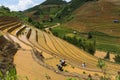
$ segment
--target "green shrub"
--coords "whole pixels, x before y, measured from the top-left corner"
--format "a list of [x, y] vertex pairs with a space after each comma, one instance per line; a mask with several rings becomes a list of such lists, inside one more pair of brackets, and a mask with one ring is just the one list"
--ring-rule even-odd
[[68, 70], [64, 70], [66, 72], [70, 72]]
[[104, 58], [107, 60], [111, 59], [110, 58], [110, 53], [109, 50]]
[[111, 79], [104, 76], [100, 77], [100, 80], [111, 80]]
[[83, 74], [86, 74], [85, 70], [84, 72], [83, 70]]
[[0, 76], [1, 80], [18, 80], [18, 78], [16, 74], [16, 69], [15, 68], [11, 68], [10, 70], [6, 72], [6, 75], [3, 75], [2, 72], [0, 72]]
[[76, 36], [73, 37], [65, 36], [64, 35], [63, 39], [75, 45], [80, 48], [81, 48], [86, 51], [93, 55], [94, 55], [94, 54], [96, 50], [96, 43], [93, 39], [93, 42], [92, 40], [82, 39], [80, 37], [78, 40]]
[[46, 79], [49, 80], [52, 78], [47, 74], [45, 74]]
[[118, 72], [118, 74], [115, 78], [115, 80], [120, 80], [120, 72]]
[[116, 55], [114, 59], [116, 63], [119, 63], [120, 65], [120, 55]]
[[99, 57], [97, 66], [101, 69], [103, 69], [104, 65], [105, 67], [105, 62], [100, 58]]
[[78, 80], [75, 78], [67, 78], [69, 79], [65, 79], [68, 80]]

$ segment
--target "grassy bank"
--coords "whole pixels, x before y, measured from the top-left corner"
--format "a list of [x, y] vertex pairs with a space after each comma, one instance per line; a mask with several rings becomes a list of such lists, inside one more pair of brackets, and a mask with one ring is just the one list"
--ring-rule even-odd
[[[101, 32], [95, 31], [93, 32], [89, 32], [92, 36], [92, 40], [95, 40], [96, 42], [96, 49], [102, 51], [106, 51], [107, 53], [107, 51], [118, 54], [120, 53], [120, 37], [112, 36], [109, 35]], [[67, 36], [71, 37], [76, 36], [78, 40], [79, 39], [81, 38], [84, 39], [88, 39], [88, 33], [78, 32], [76, 32], [76, 35], [74, 32], [73, 34], [74, 30], [67, 28], [63, 26], [60, 26], [52, 29], [53, 34], [61, 38], [65, 37], [63, 36]]]
[[60, 37], [61, 38], [62, 38], [66, 35], [69, 35], [70, 33], [71, 36], [75, 34], [71, 33], [74, 31], [68, 28], [63, 27], [65, 26], [59, 26], [52, 29], [53, 34]]
[[3, 36], [1, 32], [0, 35], [1, 38]]

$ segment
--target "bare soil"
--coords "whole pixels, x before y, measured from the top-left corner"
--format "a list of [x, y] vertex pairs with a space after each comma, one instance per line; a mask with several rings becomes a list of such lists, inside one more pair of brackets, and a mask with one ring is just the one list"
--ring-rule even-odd
[[13, 58], [17, 51], [19, 47], [19, 45], [15, 43], [12, 43], [6, 39], [2, 36], [0, 38], [0, 69], [4, 75], [5, 73], [6, 75], [6, 71], [10, 70], [9, 69], [14, 67], [13, 60]]
[[[107, 52], [100, 51], [96, 51], [95, 55], [96, 57], [104, 59], [105, 55], [106, 57]], [[114, 61], [115, 55], [114, 54], [110, 54], [110, 60], [108, 61], [116, 62]]]

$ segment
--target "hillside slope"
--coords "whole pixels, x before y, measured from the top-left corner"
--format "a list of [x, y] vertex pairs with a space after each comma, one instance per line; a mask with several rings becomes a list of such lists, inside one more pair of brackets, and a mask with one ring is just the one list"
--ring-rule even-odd
[[32, 17], [30, 18], [36, 21], [40, 21], [45, 20], [43, 21], [49, 20], [49, 19], [54, 17], [54, 16], [63, 6], [63, 5], [67, 3], [66, 1], [60, 0], [46, 0], [46, 1], [40, 4], [29, 9], [24, 11], [25, 15], [30, 16], [28, 17]]
[[[13, 43], [7, 40], [4, 36], [0, 36], [0, 72], [3, 72], [1, 73], [6, 74], [7, 71], [11, 69], [10, 68], [16, 67], [15, 66], [13, 63], [13, 57], [16, 53], [19, 47], [19, 45], [15, 43]], [[9, 68], [8, 66], [9, 64]], [[0, 32], [0, 34], [1, 34], [1, 33]], [[1, 78], [1, 77], [0, 76], [0, 78]]]
[[[119, 33], [120, 29], [119, 25], [120, 23], [119, 24], [120, 16], [120, 4], [119, 6], [120, 1], [118, 0], [100, 0], [98, 1], [94, 1], [85, 3], [84, 5], [75, 10], [72, 14], [73, 16], [74, 14], [74, 19], [66, 23], [67, 24], [64, 24], [70, 28], [78, 30], [82, 32], [97, 31], [103, 32], [108, 34], [116, 36], [120, 36], [120, 31]], [[119, 21], [116, 23], [113, 21], [115, 20]]]
[[[98, 77], [95, 76], [96, 72], [99, 76], [102, 76], [101, 69], [99, 69], [96, 65], [98, 61], [98, 58], [95, 57], [74, 46], [61, 39], [54, 36], [45, 32], [32, 27], [33, 26], [25, 25], [20, 25], [20, 23], [10, 22], [8, 20], [8, 23], [2, 19], [1, 22], [2, 26], [1, 26], [0, 30], [5, 33], [8, 33], [8, 38], [12, 40], [13, 41], [18, 42], [19, 45], [22, 46], [20, 50], [19, 48], [19, 52], [17, 52], [15, 58], [14, 56], [14, 61], [16, 65], [17, 71], [17, 73], [21, 75], [22, 74], [28, 76], [29, 79], [30, 77], [30, 80], [33, 80], [33, 78], [38, 78], [38, 79], [42, 77], [43, 79], [41, 80], [45, 80], [45, 74], [46, 73], [48, 73], [52, 79], [50, 80], [58, 80], [62, 78], [63, 78], [62, 80], [66, 77], [70, 76], [71, 77], [83, 78], [84, 77], [86, 79], [89, 73], [90, 75], [91, 73], [93, 80], [99, 80]], [[118, 70], [120, 70], [120, 65], [108, 62], [109, 61], [105, 61], [106, 65], [106, 73], [109, 74], [114, 77], [115, 76], [116, 76]], [[56, 66], [56, 64], [58, 64], [60, 59], [65, 59], [68, 65], [63, 68], [65, 70], [60, 74], [56, 74], [59, 72]], [[82, 64], [84, 61], [87, 65], [87, 66], [84, 70], [80, 64]], [[30, 50], [26, 49], [27, 47], [23, 45], [23, 43], [32, 48], [34, 50]], [[40, 53], [44, 56], [43, 61], [39, 58]], [[45, 71], [45, 73], [43, 73], [41, 70], [41, 69]], [[88, 74], [83, 74], [83, 71], [87, 73]], [[39, 54], [36, 50], [40, 51], [40, 52]], [[11, 33], [14, 36], [10, 36]], [[31, 74], [35, 76], [34, 77], [32, 76], [31, 75]], [[57, 79], [59, 75], [59, 77], [61, 78]], [[40, 70], [42, 73], [39, 73]], [[25, 48], [25, 49], [23, 48], [24, 46]], [[32, 53], [32, 54], [29, 53], [33, 52]], [[34, 54], [35, 56], [35, 57], [33, 56]], [[74, 67], [74, 68], [72, 67], [73, 65]], [[23, 60], [25, 61], [20, 61]], [[6, 24], [3, 24], [4, 23]], [[50, 56], [47, 56], [48, 55]], [[36, 59], [38, 60], [35, 60]], [[43, 68], [44, 67], [46, 68]], [[78, 74], [80, 75], [77, 75]], [[64, 76], [65, 75], [67, 76]]]

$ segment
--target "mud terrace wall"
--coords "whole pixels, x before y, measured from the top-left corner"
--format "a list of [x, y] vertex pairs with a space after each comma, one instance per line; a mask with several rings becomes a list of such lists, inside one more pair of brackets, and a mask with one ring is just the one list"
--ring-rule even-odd
[[13, 60], [13, 58], [15, 54], [16, 53], [18, 48], [19, 48], [19, 45], [15, 43], [13, 43], [9, 41], [2, 36], [0, 38], [0, 69], [4, 75], [6, 72], [6, 71], [10, 70], [9, 69], [14, 67]]

